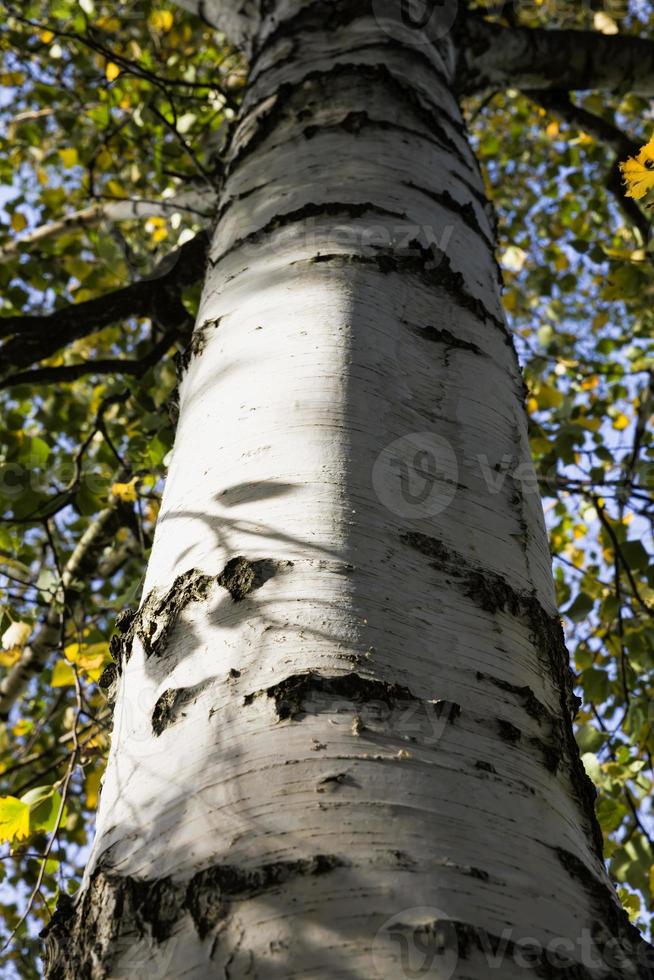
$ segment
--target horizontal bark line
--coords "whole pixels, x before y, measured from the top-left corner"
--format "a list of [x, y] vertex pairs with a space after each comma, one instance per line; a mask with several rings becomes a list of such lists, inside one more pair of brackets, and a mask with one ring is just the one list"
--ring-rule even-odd
[[[442, 207], [463, 220], [466, 225], [473, 231], [482, 235], [495, 256], [495, 242], [480, 224], [473, 206], [470, 202], [460, 203], [448, 191], [434, 191], [423, 187], [411, 181], [402, 181], [403, 186], [426, 196]], [[501, 267], [497, 264], [499, 282], [502, 281]]]
[[[443, 109], [435, 104], [428, 106], [422, 101], [413, 88], [395, 75], [387, 65], [382, 62], [378, 64], [337, 63], [329, 70], [311, 70], [295, 83], [281, 83], [275, 91], [260, 97], [256, 105], [246, 110], [240, 123], [241, 127], [263, 106], [269, 103], [268, 107], [260, 112], [253, 132], [226, 162], [225, 180], [272, 134], [284, 116], [289, 115], [298, 118], [298, 114], [304, 112], [307, 98], [307, 89], [311, 86], [332, 86], [335, 78], [353, 76], [355, 81], [366, 80], [377, 87], [382, 86], [399, 102], [406, 105], [425, 126], [432, 139], [438, 139], [446, 149], [459, 159], [463, 151], [445, 131], [442, 124], [442, 117], [450, 118]], [[298, 99], [299, 92], [303, 97], [294, 110], [293, 105]], [[483, 199], [481, 192], [475, 188], [475, 193]], [[238, 145], [239, 129], [234, 138]]]
[[[382, 272], [398, 272], [420, 275], [429, 286], [436, 285], [443, 287], [453, 298], [459, 306], [470, 311], [481, 320], [487, 321], [500, 330], [509, 346], [513, 346], [512, 338], [504, 320], [488, 309], [480, 298], [472, 294], [461, 271], [453, 269], [449, 256], [435, 243], [423, 242], [416, 238], [408, 241], [399, 248], [371, 245], [372, 255], [350, 251], [322, 254], [318, 253], [307, 261], [320, 262], [328, 261], [340, 256], [353, 262], [376, 264]], [[215, 267], [231, 255], [245, 250], [256, 243], [260, 248], [262, 238], [271, 236], [281, 229], [302, 223], [312, 218], [345, 216], [357, 221], [368, 214], [407, 223], [407, 217], [401, 213], [389, 210], [372, 202], [354, 203], [340, 202], [307, 203], [300, 208], [274, 216], [261, 228], [235, 241], [223, 252], [210, 258], [211, 265]]]
[[[534, 592], [522, 592], [516, 589], [502, 576], [490, 570], [473, 564], [461, 554], [454, 552], [440, 540], [415, 532], [407, 532], [400, 536], [401, 540], [426, 558], [432, 568], [451, 576], [465, 595], [484, 611], [491, 614], [504, 613], [523, 620], [529, 628], [534, 645], [551, 677], [554, 689], [558, 692], [561, 711], [558, 730], [552, 733], [567, 763], [573, 792], [589, 828], [594, 850], [601, 860], [603, 853], [603, 838], [595, 812], [596, 790], [583, 765], [573, 731], [572, 722], [579, 705], [579, 699], [574, 695], [572, 673], [560, 618], [545, 611]], [[510, 741], [508, 728], [504, 733]]]
[[[288, 17], [276, 21], [274, 30], [266, 34], [261, 42], [254, 46], [253, 67], [268, 50], [281, 41], [286, 51], [289, 41], [295, 46], [290, 50], [295, 51], [296, 36], [304, 32], [314, 33], [320, 31], [330, 34], [339, 28], [351, 27], [356, 20], [364, 19], [377, 27], [371, 8], [370, 0], [318, 0], [293, 13]], [[439, 71], [432, 58], [421, 47], [402, 44], [398, 39], [390, 37], [386, 33], [383, 43], [387, 49], [397, 49], [409, 54], [411, 58], [423, 61], [429, 70]], [[440, 52], [437, 40], [428, 47]]]

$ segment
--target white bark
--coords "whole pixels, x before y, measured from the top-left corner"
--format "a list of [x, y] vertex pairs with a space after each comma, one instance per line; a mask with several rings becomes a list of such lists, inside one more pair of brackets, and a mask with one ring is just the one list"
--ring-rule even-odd
[[[449, 36], [433, 46], [393, 44], [370, 14], [327, 24], [320, 6], [258, 49], [243, 115], [231, 147], [221, 210], [191, 358], [182, 386], [179, 427], [140, 614], [126, 630], [111, 756], [102, 794], [95, 844], [76, 912], [65, 910], [50, 934], [65, 950], [56, 977], [137, 977], [394, 978], [407, 976], [406, 947], [415, 969], [426, 941], [431, 960], [423, 975], [464, 980], [534, 977], [519, 948], [527, 940], [568, 953], [578, 972], [538, 972], [536, 976], [637, 977], [631, 966], [606, 965], [611, 937], [630, 951], [633, 939], [603, 868], [589, 792], [571, 736], [569, 680], [555, 607], [546, 534], [529, 455], [520, 374], [502, 317], [492, 221], [452, 88], [454, 52]], [[401, 492], [401, 463], [415, 495], [425, 486], [419, 470], [436, 463], [432, 492], [421, 504]], [[449, 942], [434, 960], [439, 927]], [[488, 948], [509, 939], [495, 961]]]

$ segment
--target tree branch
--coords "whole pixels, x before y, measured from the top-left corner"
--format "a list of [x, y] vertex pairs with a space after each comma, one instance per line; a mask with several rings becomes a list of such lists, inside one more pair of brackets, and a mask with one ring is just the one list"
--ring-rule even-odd
[[508, 28], [470, 14], [463, 22], [461, 56], [458, 68], [458, 87], [460, 92], [467, 95], [490, 88], [501, 89], [509, 86], [522, 89], [599, 90], [617, 93], [631, 92], [647, 98], [654, 97], [654, 41], [636, 36], [620, 34], [608, 35], [594, 31], [554, 30], [513, 27]]
[[[75, 364], [41, 368], [16, 373], [0, 381], [0, 390], [21, 384], [66, 383], [71, 383], [87, 375], [119, 374], [140, 377], [151, 367], [159, 362], [180, 335], [180, 329], [169, 330], [141, 359], [112, 358], [91, 360]], [[192, 327], [192, 318], [187, 314], [187, 325]]]
[[0, 264], [9, 261], [23, 249], [36, 246], [73, 228], [91, 226], [103, 220], [118, 222], [154, 217], [164, 217], [178, 211], [184, 211], [208, 219], [213, 212], [217, 198], [207, 187], [202, 190], [192, 190], [173, 197], [158, 200], [134, 199], [100, 202], [95, 203], [86, 208], [75, 211], [58, 220], [36, 227], [28, 233], [9, 242], [0, 250]]
[[50, 314], [29, 316], [15, 316], [0, 318], [0, 336], [11, 337], [0, 349], [0, 371], [5, 372], [12, 368], [23, 368], [49, 357], [76, 340], [89, 335], [106, 326], [131, 316], [153, 316], [166, 328], [179, 328], [185, 322], [178, 297], [180, 288], [201, 280], [209, 241], [208, 234], [201, 232], [188, 242], [166, 257], [150, 276], [126, 287], [82, 303], [69, 305]]
[[639, 230], [644, 244], [648, 243], [651, 225], [648, 218], [634, 199], [626, 198], [619, 165], [620, 160], [637, 155], [641, 145], [626, 134], [611, 122], [590, 112], [572, 101], [567, 93], [544, 90], [525, 90], [524, 94], [542, 107], [554, 113], [566, 122], [574, 125], [593, 136], [606, 146], [611, 147], [615, 152], [616, 156], [606, 179], [606, 188], [613, 196], [629, 222]]
[[0, 682], [0, 721], [6, 720], [13, 705], [25, 690], [31, 678], [42, 670], [49, 654], [60, 647], [62, 609], [74, 602], [77, 594], [74, 584], [76, 578], [87, 578], [93, 575], [106, 546], [112, 542], [118, 529], [123, 525], [122, 517], [126, 505], [116, 499], [109, 506], [99, 513], [83, 534], [64, 567], [56, 596], [30, 644], [24, 648], [20, 657]]

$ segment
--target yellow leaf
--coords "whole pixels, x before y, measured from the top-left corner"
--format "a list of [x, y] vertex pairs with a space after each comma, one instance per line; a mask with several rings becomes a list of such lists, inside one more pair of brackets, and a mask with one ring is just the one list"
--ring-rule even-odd
[[111, 488], [111, 493], [113, 496], [126, 503], [132, 503], [137, 501], [138, 497], [135, 485], [137, 478], [133, 478], [129, 483], [122, 483], [118, 482], [113, 484]]
[[120, 74], [121, 70], [119, 66], [112, 62], [108, 62], [105, 69], [105, 75], [108, 81], [111, 82], [117, 78]]
[[116, 17], [102, 16], [96, 20], [95, 25], [98, 28], [106, 32], [114, 32], [120, 30], [121, 26], [120, 20]]
[[558, 121], [554, 120], [548, 124], [546, 131], [548, 138], [555, 138], [559, 135], [560, 129]]
[[122, 186], [115, 180], [112, 179], [107, 182], [107, 188], [112, 195], [116, 197], [122, 198], [126, 198], [128, 196], [126, 192]]
[[114, 164], [114, 159], [111, 153], [104, 146], [98, 154], [95, 161], [97, 168], [101, 170], [107, 170]]
[[17, 211], [13, 213], [11, 220], [11, 225], [14, 231], [19, 233], [24, 230], [27, 226], [28, 222], [26, 217], [21, 211]]
[[90, 644], [82, 644], [74, 643], [67, 646], [64, 651], [64, 655], [69, 662], [74, 664], [92, 680], [97, 681], [101, 675], [106, 665], [111, 659], [108, 642], [101, 642]]
[[39, 30], [39, 38], [43, 43], [48, 44], [52, 41], [54, 37], [54, 33], [48, 30]]
[[583, 380], [581, 386], [583, 390], [592, 390], [599, 386], [599, 377], [595, 375], [591, 375]]
[[59, 150], [59, 154], [65, 167], [70, 169], [78, 163], [78, 152], [76, 148], [72, 147]]
[[29, 834], [30, 807], [15, 797], [0, 797], [0, 842], [11, 842], [26, 839]]
[[75, 685], [75, 676], [71, 666], [63, 660], [59, 660], [55, 665], [52, 673], [51, 682], [51, 686], [54, 688], [58, 687], [71, 686]]
[[625, 414], [621, 413], [613, 420], [613, 428], [619, 431], [623, 431], [625, 429], [629, 426], [630, 422], [629, 418]]
[[155, 30], [166, 32], [172, 28], [173, 22], [173, 15], [171, 11], [165, 10], [160, 10], [158, 11], [153, 11], [148, 19], [150, 26]]
[[625, 196], [638, 200], [645, 196], [654, 186], [654, 137], [649, 143], [642, 147], [636, 157], [630, 157], [626, 162], [619, 164], [627, 189]]
[[15, 646], [7, 650], [0, 650], [0, 666], [7, 667], [11, 667], [17, 662], [20, 657], [22, 652], [22, 648], [18, 646]]
[[13, 727], [13, 733], [15, 737], [20, 737], [26, 734], [32, 730], [33, 726], [33, 722], [23, 719], [19, 719]]
[[519, 306], [519, 298], [517, 292], [514, 290], [510, 290], [505, 293], [503, 297], [503, 304], [505, 309], [510, 313], [515, 313]]
[[537, 412], [539, 408], [539, 405], [537, 399], [532, 397], [527, 400], [527, 409], [529, 414], [533, 414]]

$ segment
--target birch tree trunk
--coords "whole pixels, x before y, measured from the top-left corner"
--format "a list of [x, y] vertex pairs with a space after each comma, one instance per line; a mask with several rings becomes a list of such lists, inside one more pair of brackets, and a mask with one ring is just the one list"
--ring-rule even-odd
[[576, 701], [554, 597], [546, 533], [528, 447], [521, 375], [501, 307], [493, 218], [454, 92], [457, 52], [453, 10], [446, 2], [423, 29], [400, 29], [383, 5], [309, 3], [296, 9], [273, 3], [261, 20], [243, 9], [237, 27], [253, 60], [248, 91], [233, 135], [198, 323], [181, 385], [179, 429], [140, 611], [118, 622], [115, 725], [93, 851], [80, 895], [59, 908], [48, 931], [49, 978], [403, 978], [630, 978], [651, 976], [646, 947], [622, 911], [605, 871], [593, 797], [571, 730]]

